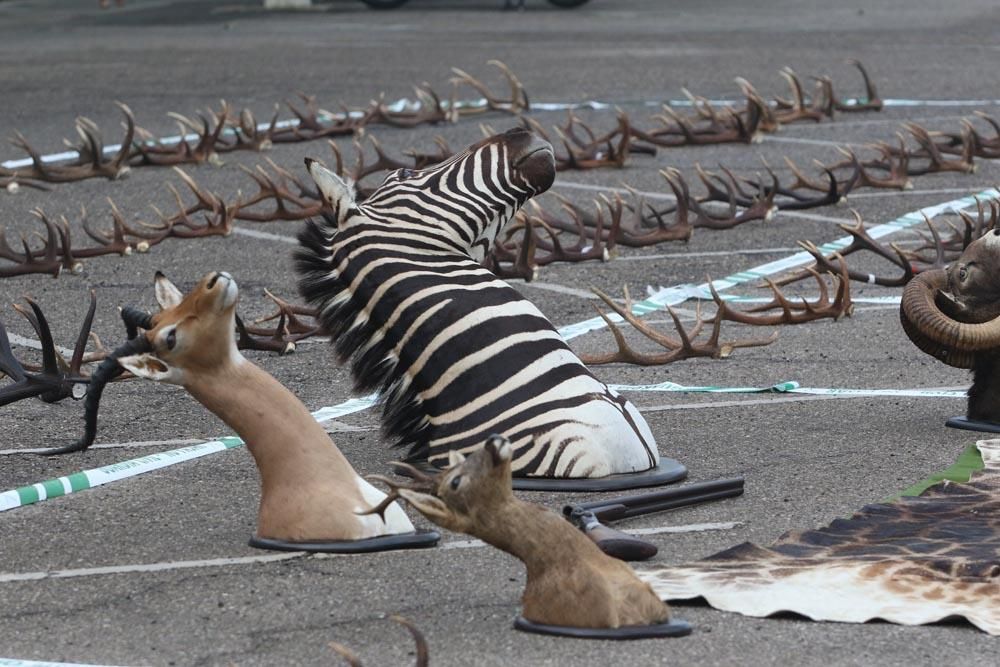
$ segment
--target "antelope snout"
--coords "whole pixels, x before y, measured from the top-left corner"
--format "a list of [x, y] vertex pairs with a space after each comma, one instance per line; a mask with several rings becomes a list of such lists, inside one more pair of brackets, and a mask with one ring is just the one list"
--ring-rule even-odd
[[214, 293], [219, 295], [221, 309], [227, 309], [234, 305], [238, 297], [238, 287], [236, 282], [228, 272], [218, 271], [210, 275], [205, 286], [206, 290], [210, 293]]

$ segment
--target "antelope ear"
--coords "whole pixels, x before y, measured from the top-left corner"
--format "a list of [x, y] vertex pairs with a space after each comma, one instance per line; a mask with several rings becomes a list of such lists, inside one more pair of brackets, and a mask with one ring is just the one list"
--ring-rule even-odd
[[349, 179], [344, 179], [324, 166], [320, 161], [310, 158], [304, 158], [307, 170], [317, 186], [326, 206], [332, 211], [338, 225], [344, 222], [348, 215], [350, 210], [356, 208], [354, 183]]
[[465, 455], [455, 450], [449, 450], [448, 456], [449, 462], [448, 469], [461, 465], [466, 459]]
[[408, 489], [398, 489], [399, 495], [426, 517], [435, 523], [446, 528], [456, 524], [458, 518], [454, 513], [445, 503], [435, 496]]
[[155, 275], [154, 283], [155, 297], [162, 310], [167, 310], [180, 304], [184, 297], [183, 293], [161, 272], [157, 271]]
[[172, 384], [182, 384], [182, 371], [168, 364], [154, 355], [147, 353], [118, 358], [118, 364], [137, 377]]

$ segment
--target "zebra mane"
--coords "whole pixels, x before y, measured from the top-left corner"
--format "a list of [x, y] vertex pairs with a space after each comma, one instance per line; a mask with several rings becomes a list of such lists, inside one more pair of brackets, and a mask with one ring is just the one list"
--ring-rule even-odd
[[324, 329], [329, 332], [339, 363], [350, 365], [355, 393], [377, 393], [383, 414], [382, 421], [384, 434], [394, 440], [393, 446], [401, 447], [410, 445], [407, 460], [424, 460], [429, 454], [426, 417], [421, 407], [421, 399], [405, 374], [397, 372], [397, 360], [393, 349], [384, 339], [378, 327], [368, 320], [359, 298], [352, 294], [331, 266], [332, 255], [331, 244], [337, 230], [336, 220], [324, 211], [321, 221], [309, 220], [297, 237], [301, 246], [294, 252], [294, 262], [300, 277], [299, 293], [318, 310], [318, 318]]

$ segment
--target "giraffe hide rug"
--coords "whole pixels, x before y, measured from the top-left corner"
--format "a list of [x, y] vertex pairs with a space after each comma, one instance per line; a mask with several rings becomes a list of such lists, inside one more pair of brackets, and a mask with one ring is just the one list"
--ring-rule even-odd
[[977, 442], [985, 467], [965, 483], [945, 481], [930, 487], [920, 495], [867, 506], [848, 519], [839, 519], [820, 529], [788, 532], [766, 549], [747, 542], [691, 564], [642, 570], [638, 573], [665, 600], [703, 598], [715, 608], [758, 617], [790, 611], [814, 620], [860, 623], [875, 619], [908, 625], [926, 624], [952, 618], [964, 618], [990, 635], [1000, 635], [1000, 439]]

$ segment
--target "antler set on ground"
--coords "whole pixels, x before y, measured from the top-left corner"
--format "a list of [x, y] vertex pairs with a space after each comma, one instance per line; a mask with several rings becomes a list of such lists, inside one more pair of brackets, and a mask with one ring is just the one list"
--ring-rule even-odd
[[[158, 223], [130, 222], [110, 199], [111, 228], [99, 230], [90, 223], [85, 209], [81, 209], [81, 225], [88, 237], [98, 245], [87, 247], [74, 247], [69, 222], [63, 215], [58, 221], [52, 221], [40, 208], [32, 211], [45, 228], [45, 235], [33, 234], [42, 240], [42, 247], [32, 247], [29, 238], [22, 236], [19, 250], [13, 248], [7, 240], [5, 230], [0, 227], [0, 256], [14, 264], [0, 266], [0, 277], [40, 273], [57, 276], [65, 269], [77, 274], [83, 269], [79, 260], [109, 254], [130, 255], [133, 251], [144, 252], [169, 238], [197, 238], [209, 236], [225, 236], [231, 232], [236, 209], [225, 204], [220, 197], [199, 187], [188, 175], [178, 169], [177, 174], [195, 197], [195, 203], [185, 205], [183, 195], [171, 184], [167, 184], [176, 202], [177, 212], [168, 216], [154, 208], [160, 219]], [[202, 220], [196, 220], [199, 213]]]
[[[131, 109], [123, 103], [116, 103], [125, 117], [125, 134], [118, 149], [109, 158], [98, 125], [84, 117], [77, 118], [75, 129], [81, 142], [69, 145], [79, 154], [75, 160], [57, 165], [46, 162], [38, 151], [19, 133], [10, 141], [30, 157], [31, 166], [0, 170], [0, 186], [13, 190], [12, 184], [40, 188], [39, 182], [62, 183], [98, 177], [117, 179], [126, 175], [131, 167], [148, 166], [169, 166], [217, 161], [219, 154], [237, 150], [263, 150], [277, 142], [296, 142], [352, 134], [364, 127], [379, 124], [400, 127], [410, 127], [430, 123], [453, 122], [460, 116], [493, 111], [517, 114], [529, 110], [528, 98], [520, 82], [507, 66], [498, 61], [489, 61], [501, 72], [511, 90], [508, 100], [493, 94], [481, 81], [456, 68], [451, 97], [447, 104], [425, 83], [416, 88], [417, 103], [404, 108], [390, 108], [380, 99], [372, 102], [367, 109], [360, 111], [345, 109], [339, 114], [320, 109], [314, 97], [299, 93], [303, 106], [285, 101], [295, 120], [279, 121], [277, 107], [269, 123], [260, 125], [248, 109], [237, 113], [223, 100], [219, 110], [202, 113], [195, 119], [173, 112], [169, 114], [179, 125], [180, 137], [176, 143], [160, 142], [149, 132], [137, 126]], [[455, 101], [458, 86], [470, 86], [485, 98], [481, 105], [457, 105]]]
[[690, 115], [682, 114], [669, 105], [664, 105], [661, 113], [652, 117], [659, 124], [648, 129], [640, 128], [620, 109], [616, 115], [617, 127], [600, 135], [571, 111], [565, 126], [555, 128], [557, 142], [553, 140], [539, 123], [530, 118], [521, 118], [525, 125], [556, 145], [561, 145], [565, 152], [556, 154], [557, 170], [586, 169], [624, 166], [629, 153], [655, 154], [656, 147], [671, 147], [728, 143], [751, 143], [760, 140], [760, 134], [776, 131], [781, 125], [805, 120], [818, 121], [826, 117], [832, 118], [835, 111], [858, 111], [881, 110], [882, 102], [864, 66], [859, 61], [851, 60], [847, 62], [858, 68], [864, 79], [866, 96], [862, 101], [844, 102], [834, 95], [831, 80], [827, 77], [818, 78], [816, 93], [811, 100], [807, 99], [800, 80], [793, 70], [785, 67], [780, 73], [789, 83], [792, 93], [792, 100], [777, 98], [769, 104], [746, 79], [736, 79], [747, 101], [739, 111], [728, 105], [718, 107], [706, 98], [697, 96], [683, 89], [693, 111]]
[[[812, 267], [783, 277], [775, 282], [780, 285], [786, 285], [809, 277], [814, 270], [845, 275], [849, 280], [892, 287], [904, 286], [917, 274], [925, 270], [939, 269], [958, 258], [969, 244], [1000, 224], [1000, 200], [993, 199], [985, 202], [977, 200], [978, 210], [975, 218], [961, 210], [958, 214], [963, 226], [957, 226], [951, 221], [945, 220], [943, 225], [935, 225], [934, 221], [924, 216], [927, 231], [915, 230], [916, 238], [907, 248], [902, 241], [884, 245], [870, 235], [859, 213], [851, 210], [856, 222], [852, 225], [843, 224], [838, 226], [852, 237], [851, 243], [833, 255], [840, 258], [836, 264], [818, 247], [810, 241], [800, 242], [800, 246], [814, 257], [816, 261]], [[879, 275], [857, 270], [844, 270], [843, 257], [861, 250], [869, 251], [886, 260], [899, 269], [900, 273], [894, 276]]]
[[[810, 270], [818, 285], [819, 295], [812, 303], [805, 298], [793, 299], [783, 294], [777, 285], [768, 280], [774, 296], [770, 302], [744, 310], [736, 310], [717, 293], [710, 279], [708, 283], [716, 306], [715, 315], [709, 319], [702, 318], [700, 303], [696, 311], [695, 323], [689, 330], [685, 329], [677, 312], [672, 308], [666, 307], [676, 330], [677, 337], [658, 331], [633, 313], [633, 304], [626, 286], [624, 293], [624, 304], [618, 303], [602, 291], [594, 289], [594, 293], [620, 317], [645, 337], [664, 348], [666, 352], [648, 353], [639, 352], [629, 343], [621, 330], [604, 311], [597, 307], [598, 313], [608, 326], [616, 342], [617, 351], [595, 355], [579, 355], [585, 363], [593, 365], [621, 362], [646, 366], [667, 364], [684, 359], [700, 357], [726, 358], [737, 348], [764, 346], [773, 343], [777, 338], [777, 331], [762, 339], [741, 339], [725, 342], [720, 339], [722, 322], [729, 321], [755, 326], [776, 326], [786, 324], [800, 324], [827, 318], [837, 320], [853, 313], [846, 263], [839, 255], [840, 273], [833, 277], [834, 298], [830, 300], [830, 287], [818, 271]], [[711, 324], [711, 333], [700, 338], [705, 324]]]
[[[677, 313], [673, 308], [666, 308], [677, 330], [677, 338], [656, 330], [632, 313], [632, 302], [626, 287], [624, 305], [618, 303], [602, 291], [594, 289], [595, 294], [610, 308], [645, 337], [666, 349], [666, 352], [651, 354], [638, 352], [629, 344], [621, 330], [604, 311], [597, 307], [597, 312], [607, 324], [616, 342], [618, 348], [616, 352], [598, 355], [580, 354], [582, 362], [592, 365], [622, 362], [646, 366], [667, 364], [679, 360], [698, 357], [726, 358], [737, 348], [768, 345], [777, 339], [777, 332], [765, 339], [740, 339], [728, 342], [720, 342], [720, 336], [723, 310], [719, 309], [711, 320], [702, 320], [699, 307], [694, 326], [686, 331]], [[711, 332], [705, 339], [697, 340], [706, 322], [711, 324]]]

